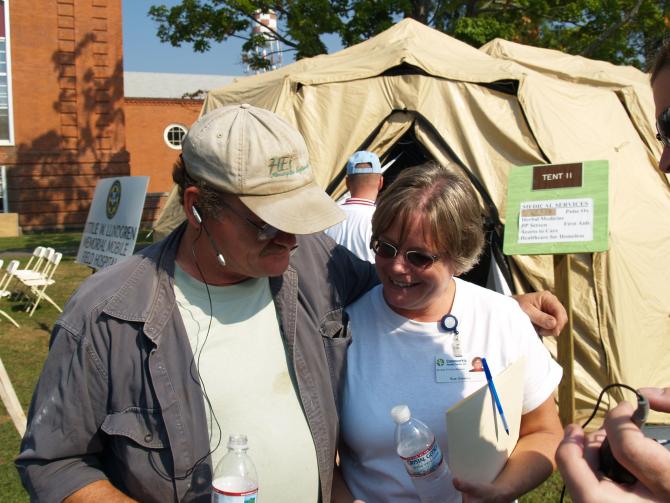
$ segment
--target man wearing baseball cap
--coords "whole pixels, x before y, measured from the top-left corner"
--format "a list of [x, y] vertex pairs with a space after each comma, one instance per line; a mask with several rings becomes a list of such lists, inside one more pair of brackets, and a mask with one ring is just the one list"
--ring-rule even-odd
[[371, 218], [374, 213], [376, 199], [383, 185], [382, 169], [379, 158], [375, 153], [367, 151], [357, 151], [348, 159], [346, 170], [347, 170], [346, 185], [350, 195], [340, 206], [347, 216], [344, 220], [329, 228], [325, 232], [338, 243], [346, 247], [360, 258], [374, 263], [375, 254], [370, 247], [372, 236]]
[[[184, 140], [182, 158], [173, 171], [187, 220], [162, 241], [88, 278], [70, 300], [53, 329], [49, 354], [32, 400], [27, 428], [16, 463], [24, 485], [34, 501], [210, 501], [214, 468], [225, 452], [226, 440], [231, 433], [246, 433], [259, 478], [259, 500], [274, 502], [330, 502], [337, 437], [339, 381], [350, 336], [343, 308], [377, 282], [372, 267], [320, 232], [342, 218], [342, 212], [315, 183], [304, 140], [295, 129], [274, 113], [246, 105], [233, 105], [208, 112], [196, 122]], [[560, 326], [563, 308], [550, 297], [536, 293], [530, 304], [561, 315], [555, 322]]]

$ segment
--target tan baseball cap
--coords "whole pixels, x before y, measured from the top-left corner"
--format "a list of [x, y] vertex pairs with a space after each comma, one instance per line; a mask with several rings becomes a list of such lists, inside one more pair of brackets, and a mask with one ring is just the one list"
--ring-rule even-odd
[[191, 177], [204, 181], [220, 191], [236, 195], [255, 214], [269, 224], [285, 232], [296, 234], [308, 234], [321, 231], [343, 220], [345, 215], [337, 205], [314, 180], [304, 139], [293, 126], [272, 112], [246, 104], [221, 107], [209, 112], [195, 122], [182, 143], [182, 154], [187, 171]]

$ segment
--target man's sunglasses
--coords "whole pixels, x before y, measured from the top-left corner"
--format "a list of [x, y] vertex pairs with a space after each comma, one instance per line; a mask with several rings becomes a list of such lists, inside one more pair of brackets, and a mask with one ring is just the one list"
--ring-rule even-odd
[[662, 112], [657, 119], [656, 124], [657, 133], [656, 138], [664, 144], [665, 146], [670, 148], [670, 106]]
[[[416, 250], [409, 250], [404, 253], [405, 259], [413, 266], [420, 269], [426, 269], [432, 266], [440, 257]], [[386, 259], [392, 259], [396, 257], [399, 251], [396, 246], [380, 239], [373, 238], [370, 246], [377, 256]]]
[[267, 223], [265, 223], [262, 225], [257, 224], [247, 217], [237, 212], [234, 208], [222, 201], [219, 201], [221, 205], [226, 207], [233, 213], [240, 218], [244, 220], [258, 230], [257, 237], [256, 235], [258, 241], [268, 241], [274, 238], [278, 234], [279, 230], [275, 227]]

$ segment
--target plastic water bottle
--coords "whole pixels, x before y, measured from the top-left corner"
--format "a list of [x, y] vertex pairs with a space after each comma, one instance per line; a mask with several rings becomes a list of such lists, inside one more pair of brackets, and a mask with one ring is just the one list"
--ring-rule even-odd
[[228, 451], [215, 468], [212, 486], [212, 503], [258, 503], [258, 479], [255, 467], [251, 459], [247, 454], [248, 444], [246, 434], [234, 434], [229, 436]]
[[397, 405], [391, 409], [391, 415], [396, 424], [395, 437], [396, 451], [402, 460], [422, 503], [449, 503], [462, 501], [459, 493], [455, 490], [452, 483], [452, 476], [433, 433], [426, 424], [412, 417], [409, 407], [405, 405]]

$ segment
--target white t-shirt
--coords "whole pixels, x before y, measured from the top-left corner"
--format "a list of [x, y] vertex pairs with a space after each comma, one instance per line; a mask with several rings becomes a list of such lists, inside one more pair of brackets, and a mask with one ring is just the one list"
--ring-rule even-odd
[[486, 384], [484, 372], [465, 372], [465, 382], [457, 384], [436, 382], [436, 358], [461, 359], [468, 370], [473, 357], [485, 357], [494, 376], [521, 357], [527, 357], [523, 401], [523, 414], [531, 411], [543, 403], [552, 393], [561, 379], [562, 369], [551, 357], [534, 330], [529, 320], [514, 300], [455, 277], [456, 293], [451, 312], [457, 319], [462, 357], [453, 356], [453, 333], [447, 333], [438, 322], [427, 323], [410, 320], [392, 311], [383, 299], [381, 284], [347, 308], [353, 339], [347, 355], [347, 372], [343, 395], [341, 426], [343, 445], [339, 452], [344, 479], [355, 497], [367, 502], [419, 503], [418, 498], [401, 460], [395, 452], [394, 438], [395, 424], [390, 416], [391, 407], [400, 404], [408, 404], [413, 416], [427, 424], [435, 434], [446, 458], [448, 442], [445, 413], [449, 407]]
[[[204, 284], [175, 267], [175, 295], [194, 356], [193, 372], [199, 371], [211, 408], [205, 403], [212, 456], [213, 469], [226, 452], [230, 433], [246, 433], [249, 443], [249, 455], [255, 465], [259, 479], [259, 501], [311, 503], [319, 499], [319, 480], [315, 446], [292, 379], [267, 278], [251, 279], [233, 286], [208, 286], [213, 312], [210, 318], [210, 299]], [[298, 473], [301, 482], [295, 482]]]
[[340, 204], [340, 208], [346, 213], [346, 219], [323, 231], [339, 244], [346, 247], [361, 259], [374, 263], [375, 259], [374, 253], [370, 248], [370, 243], [372, 236], [372, 230], [371, 221], [375, 208], [375, 202], [371, 200], [360, 198], [349, 198]]

